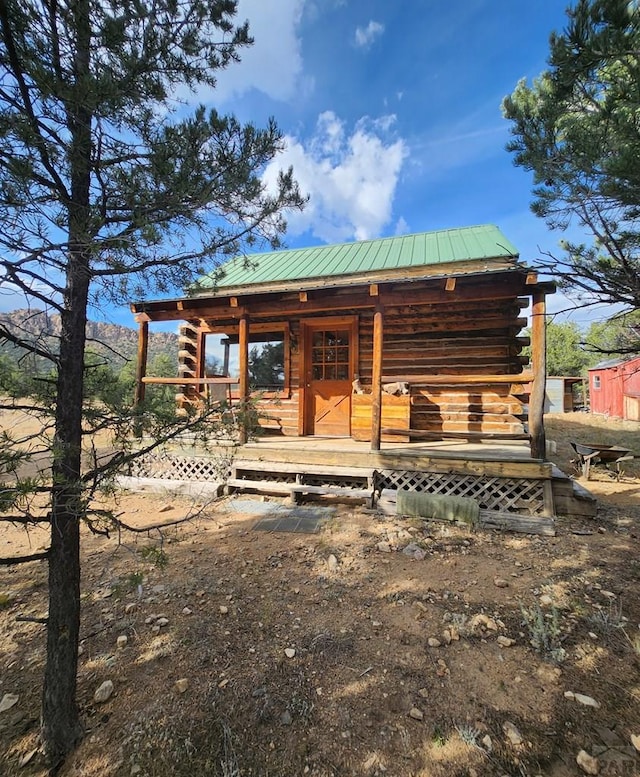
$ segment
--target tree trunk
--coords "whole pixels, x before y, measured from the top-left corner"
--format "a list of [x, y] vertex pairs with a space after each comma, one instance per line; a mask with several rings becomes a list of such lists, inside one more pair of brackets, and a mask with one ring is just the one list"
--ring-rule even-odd
[[67, 208], [69, 245], [66, 266], [66, 284], [61, 322], [52, 471], [51, 544], [49, 563], [49, 606], [47, 636], [47, 659], [44, 677], [41, 732], [44, 748], [53, 766], [59, 765], [80, 739], [82, 731], [76, 697], [79, 630], [80, 622], [80, 523], [86, 512], [85, 494], [81, 480], [81, 460], [86, 322], [90, 275], [90, 236], [91, 110], [88, 104], [85, 81], [89, 70], [91, 41], [88, 0], [78, 0], [73, 7], [76, 34], [75, 88], [67, 104], [67, 120], [70, 137], [69, 151], [70, 195]]

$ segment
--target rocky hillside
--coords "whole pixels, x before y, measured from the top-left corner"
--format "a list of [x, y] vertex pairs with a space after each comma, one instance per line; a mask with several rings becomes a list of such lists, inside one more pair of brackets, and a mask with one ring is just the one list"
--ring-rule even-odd
[[[0, 354], [5, 354], [17, 359], [25, 352], [1, 336], [3, 329], [27, 343], [35, 345], [40, 349], [56, 353], [61, 328], [60, 315], [50, 315], [40, 310], [19, 309], [8, 313], [0, 314]], [[131, 361], [135, 362], [137, 349], [138, 333], [132, 328], [105, 322], [88, 321], [87, 326], [87, 348], [102, 355], [115, 369], [119, 369]], [[178, 339], [176, 333], [152, 332], [149, 338], [149, 350], [148, 359], [150, 364], [157, 356], [165, 355], [177, 363]]]

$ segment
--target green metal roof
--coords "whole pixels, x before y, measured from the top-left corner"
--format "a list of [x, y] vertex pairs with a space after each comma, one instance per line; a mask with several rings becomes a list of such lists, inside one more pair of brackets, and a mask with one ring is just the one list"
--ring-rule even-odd
[[444, 230], [333, 245], [324, 245], [306, 248], [282, 250], [236, 258], [220, 267], [221, 277], [213, 273], [200, 278], [199, 289], [238, 287], [365, 274], [462, 262], [497, 259], [518, 260], [518, 250], [493, 224], [470, 227]]

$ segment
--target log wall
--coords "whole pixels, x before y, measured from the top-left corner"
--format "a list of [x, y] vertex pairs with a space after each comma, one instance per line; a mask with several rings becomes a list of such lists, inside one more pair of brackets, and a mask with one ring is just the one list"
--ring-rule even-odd
[[[500, 384], [454, 385], [459, 376], [505, 375], [521, 373], [526, 360], [520, 353], [529, 340], [519, 335], [527, 320], [520, 316], [522, 305], [518, 299], [489, 303], [469, 303], [463, 307], [456, 305], [388, 308], [384, 317], [383, 374], [387, 376], [401, 376], [410, 382], [410, 429], [434, 435], [451, 433], [475, 436], [497, 434], [522, 435], [525, 431], [527, 396], [519, 384]], [[373, 318], [365, 312], [360, 318], [360, 377], [364, 387], [371, 387]], [[452, 386], [429, 386], [429, 375], [438, 376], [452, 375]]]

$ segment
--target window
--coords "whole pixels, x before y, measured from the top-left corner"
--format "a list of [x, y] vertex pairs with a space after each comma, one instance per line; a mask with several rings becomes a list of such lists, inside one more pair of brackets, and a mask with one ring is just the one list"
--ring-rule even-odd
[[[281, 393], [289, 390], [289, 330], [286, 324], [271, 326], [267, 332], [266, 325], [259, 324], [249, 328], [248, 365], [250, 390], [265, 393]], [[205, 357], [206, 371], [208, 376], [218, 375], [239, 378], [239, 339], [237, 331], [232, 333], [206, 334]]]
[[601, 376], [599, 375], [594, 375], [593, 378], [593, 389], [596, 390], [600, 390], [601, 386]]

